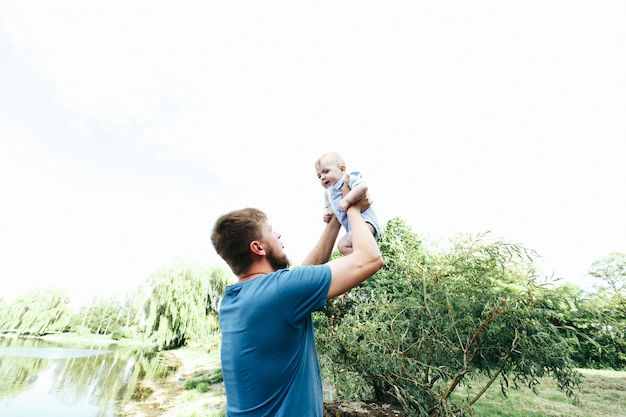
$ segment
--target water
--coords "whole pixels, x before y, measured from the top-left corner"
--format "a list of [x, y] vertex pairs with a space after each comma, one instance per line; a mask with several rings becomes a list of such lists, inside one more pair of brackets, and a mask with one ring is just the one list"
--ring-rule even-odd
[[129, 401], [135, 392], [135, 387], [138, 380], [164, 377], [171, 369], [162, 364], [154, 353], [129, 349], [121, 349], [113, 345], [108, 347], [78, 346], [70, 347], [35, 339], [0, 339], [0, 417], [114, 417], [117, 404], [122, 401]]

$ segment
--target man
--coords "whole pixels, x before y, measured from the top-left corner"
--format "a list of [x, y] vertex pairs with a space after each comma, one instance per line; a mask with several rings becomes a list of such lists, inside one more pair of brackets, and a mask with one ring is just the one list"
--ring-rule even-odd
[[[369, 206], [368, 201], [359, 201], [346, 210], [352, 230], [353, 254], [328, 262], [340, 228], [339, 222], [334, 218], [327, 224], [318, 242], [300, 266], [288, 270], [289, 261], [284, 252], [279, 233], [273, 230], [264, 212], [251, 208], [234, 211], [224, 215], [217, 220], [212, 233], [212, 242], [217, 252], [229, 265], [238, 279], [237, 283], [227, 287], [220, 309], [220, 328], [222, 335], [221, 355], [223, 376], [226, 392], [228, 417], [270, 416], [275, 417], [323, 417], [322, 384], [314, 337], [311, 312], [322, 309], [327, 299], [343, 294], [367, 279], [383, 266], [383, 260], [376, 242], [360, 213]], [[350, 191], [346, 182], [344, 192]]]

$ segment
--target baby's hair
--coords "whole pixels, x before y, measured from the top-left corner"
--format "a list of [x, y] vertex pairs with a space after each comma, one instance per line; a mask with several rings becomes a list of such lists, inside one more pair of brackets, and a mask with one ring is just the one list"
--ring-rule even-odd
[[324, 160], [329, 160], [337, 164], [338, 166], [345, 165], [345, 161], [344, 160], [338, 153], [334, 152], [327, 152], [322, 155], [316, 160], [315, 164], [315, 168], [318, 168]]

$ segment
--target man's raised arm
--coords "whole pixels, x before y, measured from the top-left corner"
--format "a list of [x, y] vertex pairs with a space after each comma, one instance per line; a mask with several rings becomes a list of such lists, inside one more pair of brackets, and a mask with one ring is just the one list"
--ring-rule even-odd
[[314, 247], [304, 260], [301, 265], [317, 265], [326, 263], [330, 258], [341, 226], [334, 215], [327, 224], [318, 241]]

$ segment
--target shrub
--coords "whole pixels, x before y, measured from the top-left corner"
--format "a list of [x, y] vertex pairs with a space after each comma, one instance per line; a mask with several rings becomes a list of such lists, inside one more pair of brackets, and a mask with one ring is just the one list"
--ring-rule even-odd
[[[459, 238], [448, 252], [432, 253], [425, 250], [417, 237], [399, 219], [388, 222], [380, 244], [386, 264], [375, 276], [343, 296], [330, 300], [323, 311], [315, 316], [320, 355], [325, 375], [334, 385], [340, 400], [370, 400], [400, 404], [409, 416], [463, 416], [472, 414], [471, 407], [494, 382], [498, 382], [504, 395], [511, 387], [527, 386], [536, 391], [539, 376], [549, 375], [557, 380], [559, 387], [572, 397], [581, 377], [573, 368], [571, 338], [550, 322], [554, 315], [549, 292], [537, 283], [532, 267], [532, 252], [518, 245], [489, 240], [486, 235]], [[470, 383], [475, 375], [487, 375], [486, 381], [472, 398], [457, 399], [451, 395], [459, 386]]]

